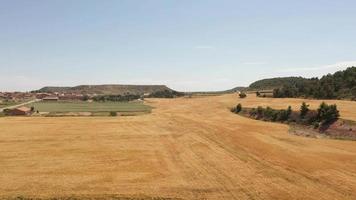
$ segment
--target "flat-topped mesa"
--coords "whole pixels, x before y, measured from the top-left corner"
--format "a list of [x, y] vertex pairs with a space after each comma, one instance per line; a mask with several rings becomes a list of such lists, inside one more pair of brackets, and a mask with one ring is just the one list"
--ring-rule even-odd
[[112, 84], [108, 84], [106, 85], [81, 85], [73, 87], [44, 87], [37, 91], [38, 92], [49, 93], [72, 93], [87, 94], [110, 95], [121, 95], [129, 93], [132, 94], [137, 94], [141, 95], [147, 93], [153, 93], [166, 90], [171, 91], [175, 91], [171, 89], [164, 85], [126, 85]]

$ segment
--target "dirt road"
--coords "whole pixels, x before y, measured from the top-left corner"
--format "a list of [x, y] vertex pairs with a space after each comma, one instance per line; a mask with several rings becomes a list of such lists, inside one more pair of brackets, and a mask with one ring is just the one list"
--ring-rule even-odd
[[24, 106], [28, 104], [34, 103], [42, 100], [39, 99], [36, 99], [22, 103], [14, 105], [1, 108], [0, 107], [0, 112], [1, 112], [6, 109], [11, 109], [16, 108], [22, 106]]
[[[270, 105], [274, 107], [284, 107], [290, 104], [296, 107], [302, 100], [247, 98], [239, 101], [234, 94], [214, 97], [169, 99], [151, 99], [148, 103], [155, 107], [152, 114], [132, 117], [111, 118], [107, 117], [57, 118], [18, 117], [0, 118], [0, 194], [4, 197], [26, 196], [49, 197], [68, 196], [75, 195], [81, 197], [105, 197], [113, 194], [130, 197], [151, 197], [196, 199], [356, 199], [356, 141], [350, 141], [307, 138], [288, 134], [288, 126], [279, 124], [252, 120], [231, 113], [228, 108], [241, 101], [243, 105]], [[337, 101], [342, 117], [356, 120], [356, 102]], [[311, 101], [315, 107], [321, 101]]]

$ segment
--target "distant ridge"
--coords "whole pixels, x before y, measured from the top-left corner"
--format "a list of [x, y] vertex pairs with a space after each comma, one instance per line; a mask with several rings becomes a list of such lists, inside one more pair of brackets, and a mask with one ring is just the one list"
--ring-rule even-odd
[[108, 84], [106, 85], [81, 85], [73, 87], [54, 87], [50, 86], [44, 87], [36, 91], [37, 92], [52, 93], [58, 92], [59, 93], [72, 93], [89, 94], [108, 95], [112, 94], [114, 95], [127, 94], [127, 93], [134, 94], [154, 93], [155, 92], [168, 90], [169, 91], [175, 91], [171, 89], [164, 85], [128, 85], [112, 84]]
[[250, 90], [269, 90], [279, 88], [287, 84], [299, 84], [303, 82], [304, 81], [308, 80], [308, 79], [301, 77], [278, 77], [276, 78], [271, 78], [263, 79], [253, 82], [249, 87]]
[[325, 75], [320, 78], [287, 77], [272, 78], [268, 79], [264, 79], [257, 81], [253, 83], [249, 86], [249, 90], [273, 90], [273, 97], [278, 98], [288, 98], [301, 97], [305, 98], [326, 99], [341, 99], [356, 100], [356, 67], [349, 67], [344, 70], [341, 70], [334, 73]]

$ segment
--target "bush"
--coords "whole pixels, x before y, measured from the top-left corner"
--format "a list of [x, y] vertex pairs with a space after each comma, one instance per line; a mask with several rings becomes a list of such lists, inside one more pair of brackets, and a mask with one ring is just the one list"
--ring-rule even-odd
[[309, 105], [308, 105], [304, 102], [303, 102], [300, 108], [300, 117], [303, 119], [308, 112], [309, 110], [308, 106], [309, 107]]
[[242, 110], [242, 105], [239, 103], [237, 106], [231, 109], [231, 112], [238, 113]]
[[244, 98], [248, 96], [244, 93], [242, 91], [239, 95], [240, 98]]
[[263, 115], [263, 119], [264, 118], [267, 120], [271, 120], [273, 121], [274, 110], [270, 107], [266, 107], [266, 109], [264, 109]]
[[249, 112], [250, 117], [251, 116], [255, 116], [257, 113], [256, 109], [254, 108], [252, 108]]
[[117, 112], [113, 111], [111, 111], [110, 114], [110, 116], [117, 116]]
[[282, 110], [279, 111], [277, 119], [279, 121], [283, 121], [281, 122], [286, 121], [287, 121], [289, 116], [287, 110], [282, 109]]
[[11, 109], [4, 109], [3, 111], [4, 115], [9, 115], [11, 111]]
[[317, 117], [318, 115], [317, 111], [313, 110], [310, 110], [304, 117], [302, 120], [303, 123], [309, 125], [313, 124], [313, 123], [318, 121]]
[[89, 96], [88, 95], [84, 95], [82, 99], [84, 101], [88, 101], [89, 100]]
[[258, 118], [262, 118], [263, 116], [264, 111], [263, 107], [259, 106], [258, 106], [256, 111], [257, 117]]
[[338, 119], [339, 117], [339, 112], [337, 109], [337, 108], [336, 104], [330, 105], [329, 105], [324, 102], [322, 102], [319, 107], [317, 111], [318, 112], [317, 117], [318, 121], [322, 122], [323, 124], [332, 122], [333, 121]]

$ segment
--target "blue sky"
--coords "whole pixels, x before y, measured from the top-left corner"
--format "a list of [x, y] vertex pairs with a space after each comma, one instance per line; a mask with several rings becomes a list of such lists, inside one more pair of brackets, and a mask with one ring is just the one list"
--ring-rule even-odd
[[262, 1], [186, 0], [169, 1], [147, 0], [107, 0], [103, 1], [81, 0], [72, 1], [62, 0], [7, 0], [0, 0], [0, 91], [10, 91], [15, 90], [26, 91], [49, 85], [72, 86], [82, 84], [165, 84], [180, 91], [217, 90], [228, 89], [237, 86], [247, 86], [252, 82], [261, 78], [284, 76], [302, 76], [311, 77], [333, 72], [356, 64], [356, 0], [302, 0], [296, 1], [278, 0]]

